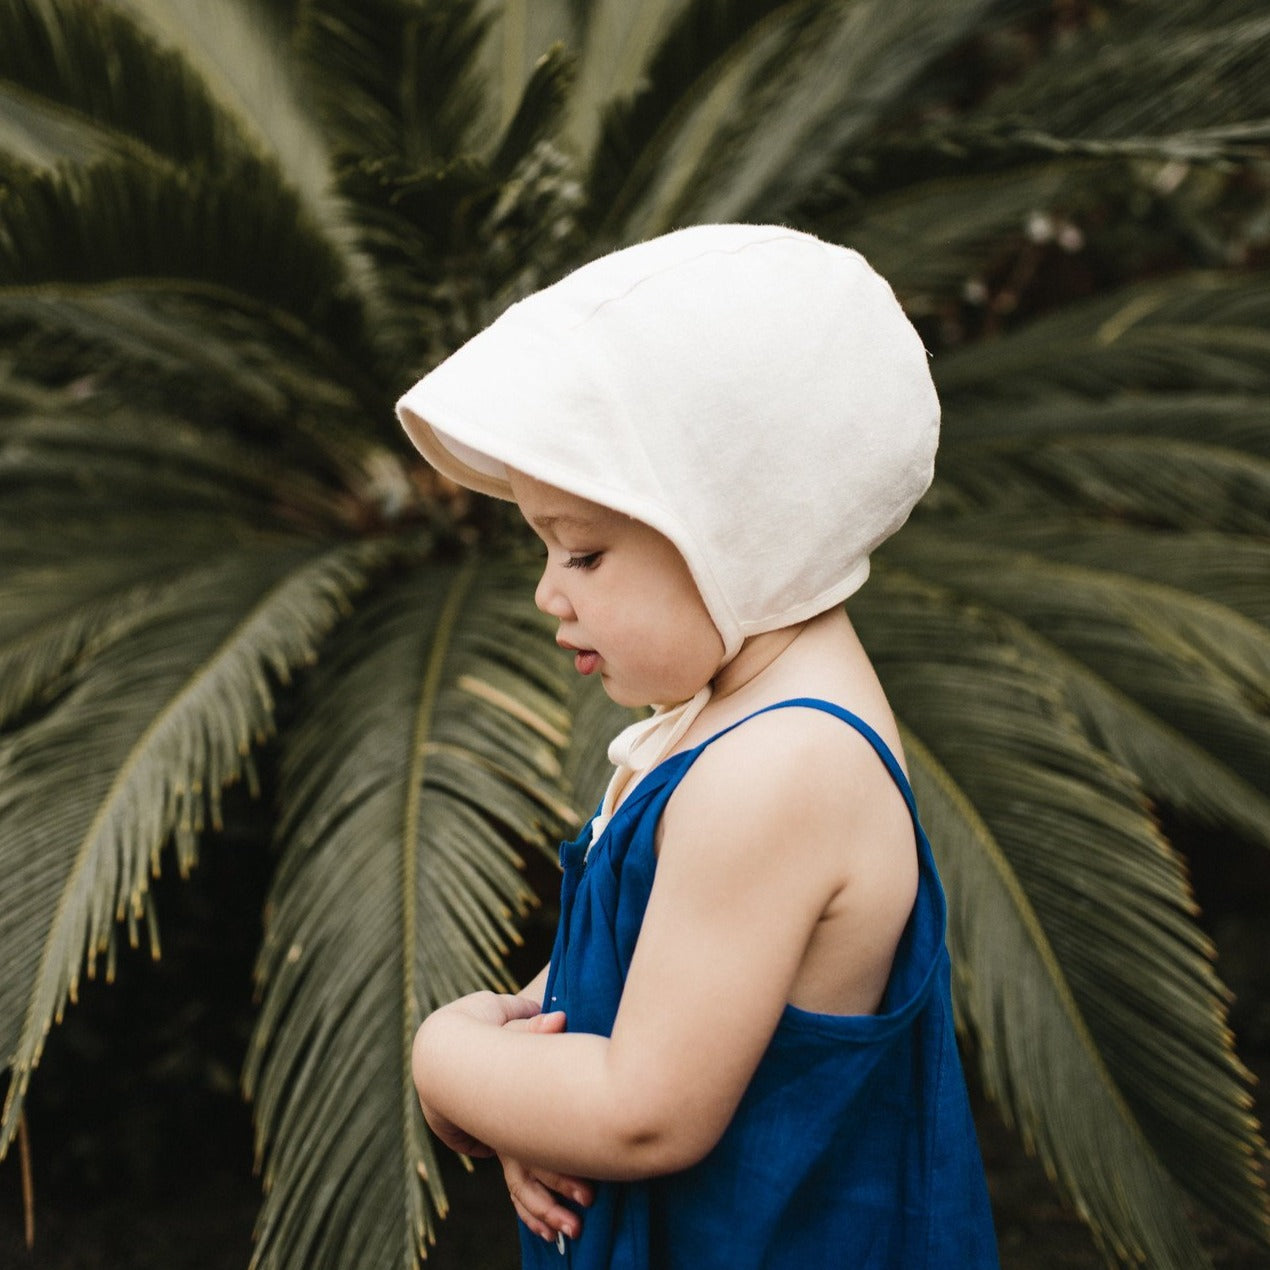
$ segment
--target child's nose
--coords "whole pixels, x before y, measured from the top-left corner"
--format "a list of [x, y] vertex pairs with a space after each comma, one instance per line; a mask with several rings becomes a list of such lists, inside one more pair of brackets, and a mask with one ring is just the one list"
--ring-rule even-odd
[[561, 620], [569, 618], [573, 615], [571, 605], [562, 590], [553, 582], [551, 566], [549, 562], [543, 572], [535, 591], [535, 603], [539, 610], [545, 614]]

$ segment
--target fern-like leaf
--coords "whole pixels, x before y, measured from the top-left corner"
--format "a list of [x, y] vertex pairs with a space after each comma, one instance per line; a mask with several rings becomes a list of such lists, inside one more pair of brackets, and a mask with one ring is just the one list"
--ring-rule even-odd
[[258, 1230], [256, 1266], [406, 1265], [425, 1250], [447, 1202], [408, 1071], [411, 1039], [424, 1014], [448, 999], [483, 986], [508, 986], [502, 958], [517, 937], [515, 919], [533, 901], [518, 868], [523, 851], [544, 848], [571, 814], [563, 800], [559, 754], [566, 742], [565, 681], [541, 656], [550, 645], [549, 624], [532, 606], [532, 584], [524, 568], [490, 565], [424, 566], [379, 595], [341, 632], [337, 650], [308, 684], [302, 716], [283, 747], [281, 853], [258, 971], [264, 998], [245, 1076], [254, 1101], [267, 1195]]
[[0, 1053], [13, 1073], [0, 1127], [0, 1145], [8, 1145], [17, 1126], [25, 1093], [50, 1027], [76, 992], [86, 958], [90, 977], [114, 941], [116, 923], [144, 916], [151, 872], [158, 870], [163, 846], [173, 837], [178, 867], [185, 872], [194, 863], [197, 837], [206, 822], [217, 823], [221, 787], [250, 773], [249, 752], [273, 727], [273, 681], [314, 659], [317, 642], [339, 617], [383, 548], [371, 542], [345, 548], [235, 555], [206, 566], [142, 602], [128, 616], [97, 626], [98, 642], [82, 650], [73, 680], [46, 711], [0, 740], [0, 855], [10, 882], [0, 919], [0, 959], [8, 969], [0, 982]]

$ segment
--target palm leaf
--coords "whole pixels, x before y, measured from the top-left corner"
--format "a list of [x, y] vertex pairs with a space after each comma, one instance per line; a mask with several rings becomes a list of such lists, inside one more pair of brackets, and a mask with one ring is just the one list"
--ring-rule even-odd
[[142, 163], [201, 163], [220, 169], [256, 158], [245, 136], [208, 93], [205, 81], [176, 53], [161, 48], [126, 15], [111, 7], [79, 0], [5, 0], [0, 6], [0, 27], [7, 36], [0, 48], [0, 142], [8, 152], [40, 166], [53, 166], [66, 159], [82, 162], [123, 155]]
[[[1022, 254], [1034, 211], [1076, 218], [1092, 250], [1072, 261], [1097, 288], [1102, 217], [1146, 191], [1165, 262], [1225, 260], [1216, 246], [1261, 233], [1253, 210], [1237, 228], [1127, 157], [1221, 160], [1259, 198], [1254, 157], [1266, 154], [1265, 15], [1253, 0], [1105, 5], [1086, 22], [1034, 0], [745, 0], [397, 2], [0, 0], [0, 675], [0, 841], [21, 860], [0, 918], [0, 1030], [13, 1020], [10, 1127], [46, 1023], [81, 968], [153, 919], [144, 869], [170, 835], [187, 866], [199, 824], [270, 719], [273, 676], [300, 662], [381, 558], [421, 557], [407, 525], [465, 517], [465, 504], [404, 467], [385, 385], [403, 386], [521, 295], [604, 249], [682, 223], [739, 216], [795, 222], [863, 248], [896, 282], [932, 346], [947, 422], [939, 482], [860, 600], [858, 615], [895, 697], [950, 888], [961, 1018], [978, 1037], [989, 1086], [1092, 1222], [1109, 1256], [1194, 1264], [1171, 1174], [1233, 1224], [1270, 1243], [1254, 1167], [1262, 1153], [1181, 869], [1153, 823], [1154, 804], [1265, 842], [1268, 376], [1265, 279], [1182, 273], [1073, 305], [1037, 287], [1024, 301], [1052, 312], [1022, 328], [949, 351], [976, 283]], [[269, 1185], [259, 1259], [277, 1266], [412, 1262], [443, 1203], [413, 1106], [403, 1057], [413, 1023], [432, 1000], [494, 977], [524, 890], [511, 858], [572, 791], [586, 807], [598, 796], [605, 740], [624, 722], [599, 695], [575, 702], [574, 744], [559, 775], [560, 687], [516, 571], [437, 563], [395, 580], [332, 642], [285, 743], [280, 866], [261, 971], [265, 1004], [249, 1070]]]
[[812, 0], [793, 0], [774, 9], [767, 19], [724, 30], [724, 39], [697, 42], [693, 28], [685, 23], [694, 52], [699, 49], [704, 61], [698, 66], [690, 56], [683, 66], [674, 46], [686, 37], [673, 30], [664, 47], [671, 51], [658, 57], [671, 81], [692, 84], [681, 98], [650, 97], [610, 114], [605, 132], [599, 138], [588, 201], [602, 216], [595, 229], [600, 240], [634, 241], [652, 236], [687, 219], [683, 206], [695, 184], [708, 179], [707, 156], [724, 168], [728, 157], [744, 152], [744, 146], [729, 135], [747, 115], [743, 105], [775, 67], [786, 61], [786, 54], [815, 13]]
[[537, 62], [525, 84], [523, 93], [512, 116], [508, 121], [490, 163], [491, 171], [505, 179], [510, 179], [517, 169], [536, 148], [547, 142], [558, 129], [570, 96], [569, 89], [573, 86], [576, 61], [562, 45], [553, 45]]
[[0, 955], [9, 969], [0, 985], [0, 1051], [13, 1071], [0, 1129], [4, 1145], [15, 1132], [24, 1096], [51, 1023], [75, 995], [85, 957], [90, 977], [101, 954], [111, 954], [117, 922], [145, 912], [149, 873], [158, 869], [162, 847], [171, 836], [182, 873], [194, 863], [196, 838], [207, 820], [217, 823], [221, 787], [249, 772], [248, 753], [273, 724], [271, 677], [285, 679], [293, 668], [313, 659], [316, 642], [335, 621], [384, 548], [372, 541], [346, 547], [232, 556], [187, 576], [126, 616], [98, 626], [96, 645], [83, 652], [74, 680], [45, 712], [0, 740], [0, 833], [14, 866], [0, 923]]
[[[280, 311], [279, 325], [300, 322], [319, 331], [326, 325], [333, 339], [331, 352], [350, 332], [327, 324], [343, 281], [340, 262], [323, 238], [296, 232], [302, 222], [296, 202], [261, 169], [231, 180], [198, 172], [148, 168], [126, 162], [103, 162], [75, 170], [35, 174], [9, 187], [4, 207], [4, 235], [0, 239], [0, 281], [30, 287], [49, 282], [91, 283], [130, 277], [182, 280], [220, 290], [232, 304], [235, 291], [247, 303]], [[244, 216], [252, 219], [253, 231], [249, 236], [239, 230]], [[190, 251], [196, 241], [204, 246], [201, 252]]]
[[[627, 205], [633, 202], [661, 158], [671, 133], [678, 127], [677, 114], [667, 110], [704, 92], [717, 91], [718, 81], [729, 81], [728, 66], [752, 60], [754, 44], [765, 45], [772, 38], [785, 38], [784, 23], [811, 6], [804, 4], [789, 5], [786, 0], [692, 0], [681, 6], [675, 21], [664, 30], [654, 51], [645, 50], [646, 64], [642, 85], [628, 84], [625, 92], [611, 92], [597, 104], [604, 106], [600, 127], [593, 146], [588, 181], [588, 203], [602, 215], [611, 232]], [[764, 25], [777, 27], [777, 36], [767, 34]]]
[[0, 484], [9, 524], [27, 518], [99, 523], [106, 516], [184, 520], [192, 531], [206, 518], [217, 520], [221, 535], [232, 521], [240, 531], [330, 533], [344, 527], [347, 486], [328, 453], [291, 431], [279, 439], [198, 427], [169, 415], [111, 408], [98, 397], [90, 409], [80, 405], [35, 413], [17, 413], [0, 423]]
[[130, 0], [129, 9], [162, 45], [172, 49], [189, 64], [216, 103], [255, 143], [258, 153], [280, 165], [286, 185], [297, 193], [306, 219], [318, 226], [326, 242], [341, 255], [343, 271], [373, 308], [373, 281], [358, 254], [343, 209], [334, 194], [330, 158], [325, 141], [308, 116], [302, 95], [292, 79], [293, 57], [288, 39], [258, 7], [231, 0], [210, 7], [195, 0]]
[[484, 13], [491, 19], [481, 50], [483, 68], [483, 94], [499, 131], [506, 130], [525, 99], [526, 86], [550, 49], [577, 50], [579, 18], [584, 20], [587, 8], [573, 0], [484, 0]]
[[[1164, 1265], [1200, 1264], [1181, 1231], [1182, 1217], [1152, 1208], [1166, 1169], [1242, 1228], [1265, 1238], [1266, 1212], [1254, 1161], [1261, 1146], [1246, 1089], [1247, 1075], [1232, 1053], [1225, 1021], [1225, 995], [1210, 966], [1212, 950], [1191, 920], [1194, 908], [1180, 863], [1159, 834], [1134, 780], [1088, 741], [1067, 698], [1063, 661], [1047, 661], [1043, 643], [1018, 639], [1009, 622], [887, 573], [885, 606], [872, 586], [853, 609], [905, 727], [938, 764], [937, 784], [954, 785], [961, 819], [981, 820], [1033, 909], [1076, 1008], [1110, 1076], [1085, 1075], [1103, 1090], [1088, 1101], [1072, 1092], [1084, 1083], [1042, 1086], [1028, 1060], [1010, 1061], [1007, 1047], [1024, 1044], [1001, 1036], [1000, 1001], [992, 999], [1003, 973], [979, 963], [997, 958], [996, 925], [984, 922], [959, 951], [969, 983], [961, 1008], [976, 1036], [986, 1037], [985, 1078], [1022, 1126], [1025, 1137], [1046, 1134], [1038, 1149], [1102, 1239], [1122, 1258]], [[975, 889], [963, 898], [956, 890], [969, 865], [951, 862], [948, 884], [953, 909], [979, 902], [985, 863], [974, 864]], [[1105, 1172], [1068, 1154], [1101, 1150], [1104, 1162], [1123, 1150], [1139, 1180], [1125, 1184], [1119, 1164]], [[1059, 1089], [1068, 1107], [1044, 1112], [1044, 1130], [1027, 1127], [1034, 1110], [1053, 1094]], [[1110, 1146], [1104, 1099], [1123, 1100], [1115, 1149]], [[1071, 1028], [1071, 1010], [1048, 1014], [1052, 1026]], [[964, 845], [970, 830], [952, 820], [952, 831]], [[1063, 1042], [1067, 1064], [1078, 1035]], [[1043, 945], [1026, 960], [1046, 959]], [[931, 646], [941, 648], [940, 661], [930, 661]]]
[[834, 187], [798, 216], [824, 236], [856, 248], [903, 295], [909, 316], [917, 317], [934, 307], [933, 300], [959, 295], [1003, 249], [1002, 245], [1023, 240], [1029, 220], [1038, 213], [1078, 207], [1082, 194], [1105, 165], [1070, 162], [1032, 164], [1007, 171], [907, 182], [900, 191], [863, 200], [847, 189]]
[[[993, 95], [983, 108], [958, 125], [958, 132], [997, 134], [1001, 140], [1052, 152], [1152, 154], [1162, 158], [1214, 160], [1243, 152], [1263, 154], [1270, 139], [1270, 86], [1262, 72], [1270, 47], [1270, 18], [1240, 0], [1183, 4], [1163, 8], [1120, 5], [1105, 27], [1083, 31], [1031, 67], [1030, 72]], [[1161, 95], [1159, 85], [1168, 83], [1169, 91]]]
[[523, 848], [544, 846], [568, 812], [561, 800], [558, 751], [565, 745], [564, 682], [540, 657], [550, 640], [546, 622], [531, 606], [532, 586], [524, 569], [484, 564], [462, 568], [424, 567], [374, 600], [342, 633], [336, 654], [309, 684], [301, 719], [284, 746], [279, 837], [282, 850], [258, 972], [265, 994], [245, 1078], [256, 1104], [259, 1149], [265, 1161], [266, 1201], [259, 1228], [256, 1265], [410, 1264], [432, 1238], [435, 1215], [445, 1213], [445, 1196], [408, 1073], [412, 1033], [435, 1005], [481, 986], [508, 985], [501, 959], [517, 936], [513, 919], [533, 900], [518, 869]]
[[1270, 731], [1266, 687], [1270, 682], [1270, 631], [1209, 601], [1118, 573], [1010, 555], [1005, 551], [926, 541], [907, 545], [902, 556], [907, 569], [1012, 613], [1176, 730], [1188, 736], [1253, 787], [1270, 794]]
[[1068, 305], [1003, 338], [943, 354], [935, 364], [936, 381], [950, 419], [964, 408], [985, 411], [990, 403], [1069, 395], [1098, 399], [1131, 389], [1230, 395], [1265, 395], [1270, 386], [1270, 290], [1260, 277], [1190, 273], [1126, 288], [1109, 296]]
[[968, 511], [958, 514], [958, 535], [965, 541], [974, 541], [988, 548], [1008, 543], [1012, 548], [1054, 560], [1106, 571], [1116, 571], [1208, 599], [1270, 628], [1270, 544], [1255, 538], [1202, 530], [1172, 532], [1063, 514], [1043, 517], [1017, 511], [976, 513]]
[[316, 1], [304, 5], [294, 43], [308, 70], [307, 82], [313, 92], [330, 136], [340, 147], [360, 157], [400, 159], [407, 167], [430, 168], [479, 150], [492, 129], [477, 73], [477, 57], [489, 20], [476, 0], [448, 0], [424, 6], [399, 3], [395, 0], [370, 0], [356, 6]]
[[[1270, 798], [1205, 749], [1204, 733], [1194, 737], [1150, 709], [1140, 688], [1150, 661], [1124, 686], [1112, 682], [1085, 660], [1060, 648], [1037, 626], [1024, 626], [1026, 605], [1014, 605], [1007, 594], [980, 580], [1003, 569], [1018, 568], [1040, 589], [1049, 584], [1051, 563], [1080, 565], [1082, 577], [1101, 578], [1105, 586], [1116, 572], [1167, 585], [1154, 595], [1200, 594], [1196, 579], [1210, 579], [1210, 567], [1230, 563], [1240, 544], [1229, 537], [1151, 533], [1074, 527], [1070, 521], [1056, 525], [987, 516], [980, 529], [969, 516], [958, 521], [960, 548], [949, 555], [940, 539], [913, 530], [889, 548], [886, 557], [952, 591], [1002, 605], [1015, 621], [1014, 637], [1050, 661], [1063, 679], [1067, 698], [1092, 740], [1135, 774], [1154, 803], [1176, 809], [1209, 826], [1237, 832], [1248, 841], [1270, 846]], [[1263, 594], [1270, 579], [1270, 547], [1251, 549], [1251, 560], [1236, 561], [1239, 579], [1257, 578], [1260, 564]], [[1207, 602], [1231, 606], [1216, 584]], [[1240, 621], [1239, 635], [1246, 638], [1249, 627]]]
[[954, 423], [957, 447], [1022, 435], [1038, 443], [1050, 438], [1085, 435], [1107, 436], [1144, 435], [1179, 440], [1201, 438], [1224, 448], [1270, 459], [1270, 435], [1266, 430], [1264, 398], [1253, 393], [1202, 391], [1169, 392], [1127, 391], [1096, 401], [1060, 395], [1030, 403], [1026, 410], [1004, 409], [993, 399], [981, 403], [967, 399], [958, 403]]
[[1150, 434], [1138, 436], [1035, 438], [952, 448], [941, 468], [941, 478], [971, 507], [1081, 508], [1140, 524], [1153, 521], [1179, 529], [1209, 528], [1235, 534], [1266, 534], [1270, 527], [1270, 460], [1224, 448], [1210, 441], [1179, 440]]
[[[962, 1025], [972, 1032], [985, 1085], [998, 1107], [1086, 1217], [1101, 1245], [1123, 1260], [1137, 1260], [1151, 1243], [1152, 1264], [1198, 1267], [1209, 1263], [1178, 1221], [1174, 1188], [1143, 1138], [1084, 1021], [1056, 956], [1000, 845], [961, 786], [907, 728], [903, 735], [915, 794], [936, 849], [949, 903], [948, 941], [955, 969], [954, 998]], [[1151, 1232], [1143, 1238], [1134, 1227], [1144, 1221]]]

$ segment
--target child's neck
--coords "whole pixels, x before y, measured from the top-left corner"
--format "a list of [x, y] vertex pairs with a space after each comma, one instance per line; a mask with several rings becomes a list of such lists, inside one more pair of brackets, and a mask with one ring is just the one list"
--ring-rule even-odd
[[810, 627], [822, 624], [826, 614], [808, 621], [748, 638], [733, 659], [717, 673], [713, 682], [712, 700], [717, 702], [755, 684]]

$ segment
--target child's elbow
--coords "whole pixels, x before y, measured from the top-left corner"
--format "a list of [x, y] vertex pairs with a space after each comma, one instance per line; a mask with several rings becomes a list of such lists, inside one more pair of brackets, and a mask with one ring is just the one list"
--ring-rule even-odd
[[716, 1124], [710, 1113], [693, 1110], [686, 1113], [628, 1105], [619, 1117], [616, 1129], [618, 1140], [615, 1157], [623, 1161], [625, 1178], [629, 1180], [667, 1175], [687, 1169], [702, 1160], [713, 1149], [727, 1124]]
[[413, 1082], [421, 1099], [423, 1099], [428, 1077], [430, 1055], [428, 1050], [427, 1019], [417, 1030], [413, 1040], [411, 1054], [411, 1071]]

